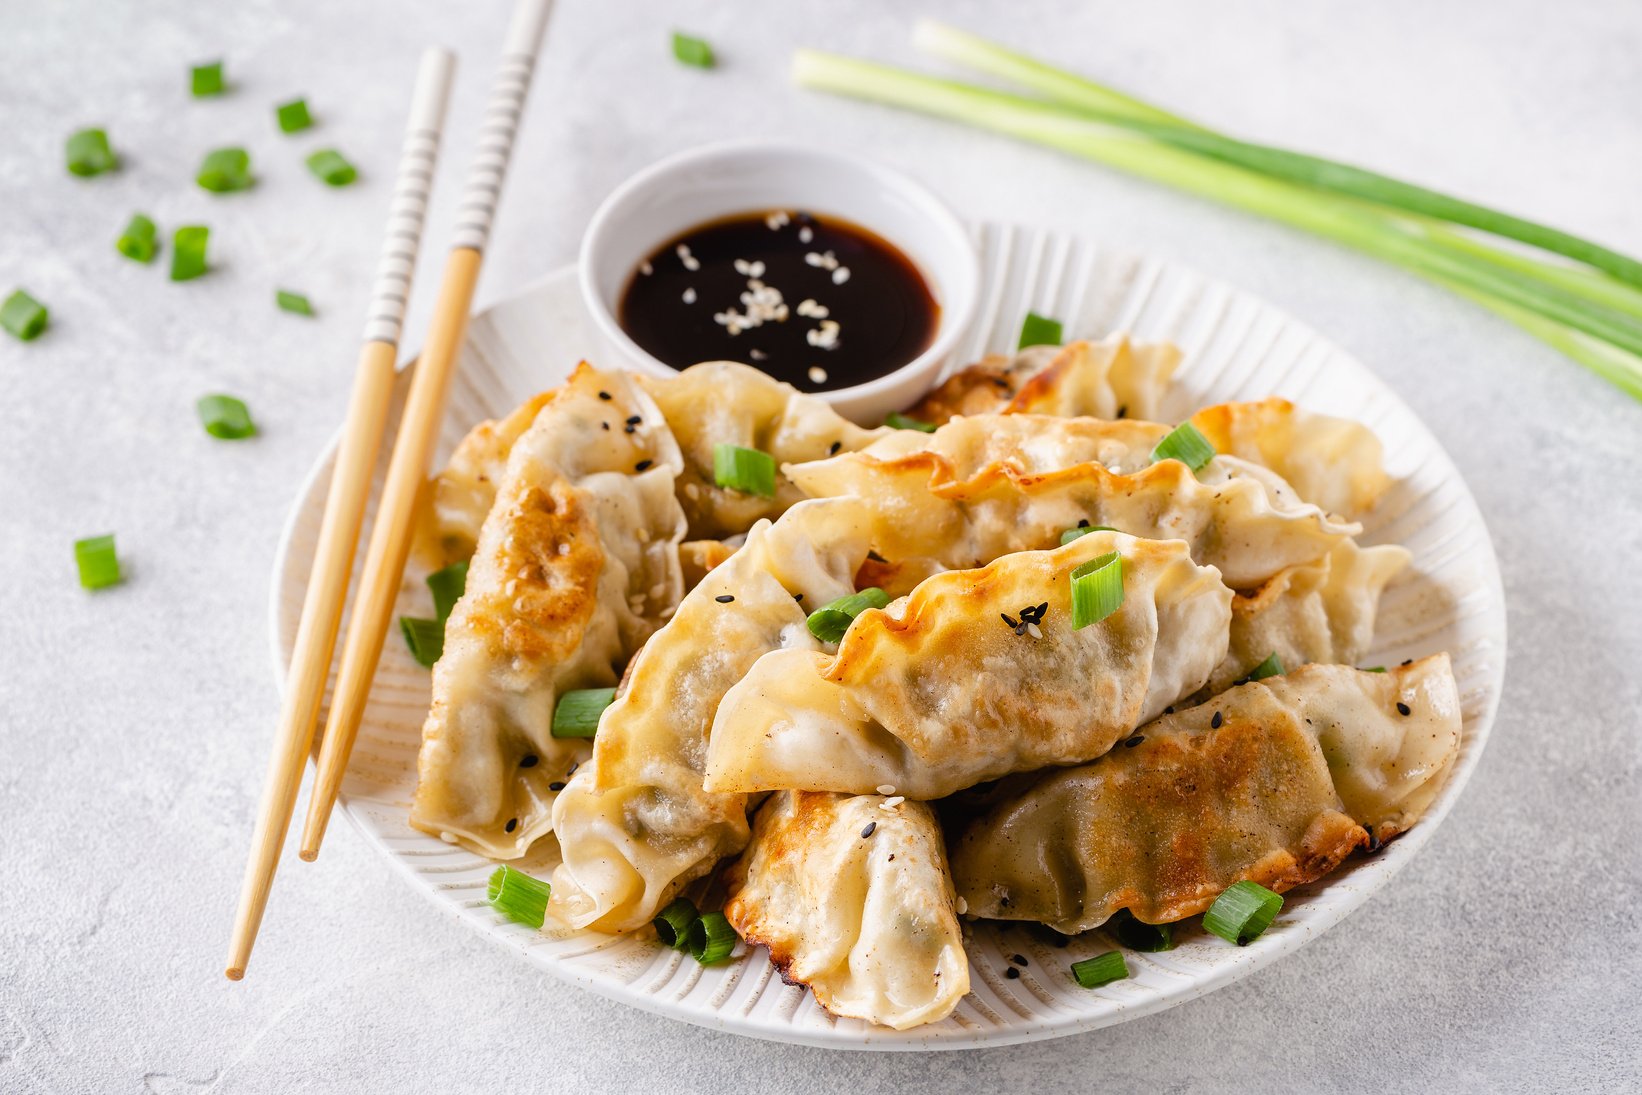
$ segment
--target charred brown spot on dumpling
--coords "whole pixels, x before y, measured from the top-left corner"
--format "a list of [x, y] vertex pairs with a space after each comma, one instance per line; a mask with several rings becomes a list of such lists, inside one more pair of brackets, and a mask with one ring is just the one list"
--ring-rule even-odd
[[989, 355], [980, 362], [959, 371], [927, 394], [906, 412], [909, 417], [940, 425], [955, 417], [994, 412], [1015, 394], [1016, 378], [1010, 373], [1011, 358], [1005, 355]]

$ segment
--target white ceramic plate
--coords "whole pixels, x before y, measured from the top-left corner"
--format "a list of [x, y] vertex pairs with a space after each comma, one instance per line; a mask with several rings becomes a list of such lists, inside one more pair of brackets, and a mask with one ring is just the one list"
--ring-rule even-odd
[[[1200, 996], [1286, 954], [1344, 918], [1395, 875], [1434, 833], [1475, 768], [1499, 702], [1506, 654], [1504, 596], [1491, 542], [1473, 497], [1429, 429], [1365, 367], [1276, 309], [1176, 266], [1108, 252], [1066, 235], [987, 225], [977, 229], [983, 264], [982, 308], [957, 360], [1011, 348], [1026, 310], [1063, 318], [1068, 336], [1098, 336], [1117, 329], [1178, 342], [1186, 356], [1163, 417], [1173, 422], [1206, 403], [1282, 394], [1311, 409], [1355, 418], [1379, 433], [1395, 485], [1366, 523], [1365, 542], [1400, 542], [1413, 552], [1415, 565], [1384, 594], [1376, 643], [1364, 664], [1390, 663], [1444, 649], [1451, 653], [1463, 701], [1464, 739], [1456, 770], [1426, 819], [1374, 859], [1357, 859], [1328, 879], [1293, 892], [1276, 924], [1248, 948], [1235, 948], [1194, 928], [1170, 953], [1128, 955], [1132, 977], [1093, 991], [1079, 989], [1066, 973], [1068, 963], [1114, 945], [1096, 932], [1057, 950], [1021, 927], [976, 926], [969, 942], [973, 990], [942, 1023], [900, 1033], [827, 1015], [804, 990], [783, 984], [760, 949], [707, 969], [654, 942], [588, 933], [535, 933], [503, 920], [486, 905], [483, 892], [492, 863], [408, 826], [419, 734], [429, 699], [429, 673], [416, 665], [396, 633], [389, 637], [343, 791], [342, 806], [361, 832], [419, 889], [442, 908], [554, 975], [639, 1007], [697, 1024], [759, 1037], [839, 1048], [912, 1049], [996, 1045], [1058, 1036], [1119, 1023]], [[474, 318], [446, 416], [444, 453], [478, 420], [501, 415], [535, 392], [558, 385], [593, 341], [571, 269], [564, 269]], [[292, 510], [275, 566], [271, 614], [277, 672], [283, 681], [318, 530], [334, 447], [316, 465]], [[431, 615], [422, 572], [406, 575], [399, 611]], [[535, 853], [522, 866], [544, 874], [556, 860], [556, 849]], [[1031, 960], [1018, 980], [1003, 977], [1014, 952]]]

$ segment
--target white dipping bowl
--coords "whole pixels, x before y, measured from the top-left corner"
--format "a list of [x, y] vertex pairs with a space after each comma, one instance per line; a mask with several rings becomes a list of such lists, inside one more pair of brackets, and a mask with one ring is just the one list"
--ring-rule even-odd
[[862, 423], [877, 424], [889, 412], [911, 404], [933, 385], [976, 310], [980, 266], [970, 234], [952, 212], [929, 191], [900, 173], [859, 157], [784, 141], [754, 140], [710, 145], [665, 159], [624, 182], [599, 206], [584, 236], [578, 262], [582, 296], [608, 351], [621, 363], [663, 377], [677, 372], [645, 351], [622, 330], [617, 317], [620, 299], [633, 273], [658, 247], [704, 223], [733, 215], [768, 210], [796, 210], [848, 220], [877, 234], [901, 250], [923, 276], [940, 310], [931, 344], [915, 358], [889, 374], [856, 386], [817, 393], [844, 415]]

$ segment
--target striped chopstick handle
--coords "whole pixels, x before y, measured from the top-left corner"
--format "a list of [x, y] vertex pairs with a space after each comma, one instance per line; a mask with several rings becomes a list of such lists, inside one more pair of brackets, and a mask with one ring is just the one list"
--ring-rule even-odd
[[382, 251], [373, 282], [364, 340], [398, 344], [424, 225], [454, 69], [454, 57], [448, 50], [429, 48], [423, 55], [414, 91], [413, 102], [396, 175]]
[[486, 245], [524, 106], [528, 93], [552, 0], [518, 0], [480, 133], [480, 139], [458, 209], [452, 247], [483, 251]]

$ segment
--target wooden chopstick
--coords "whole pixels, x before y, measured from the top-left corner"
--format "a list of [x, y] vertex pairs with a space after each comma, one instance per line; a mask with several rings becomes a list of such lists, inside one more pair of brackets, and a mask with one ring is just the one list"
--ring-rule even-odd
[[304, 765], [309, 754], [345, 599], [350, 573], [393, 386], [399, 336], [421, 237], [454, 68], [454, 56], [445, 49], [429, 49], [423, 55], [416, 81], [381, 255], [374, 280], [366, 327], [285, 686], [283, 701], [234, 923], [225, 973], [232, 981], [242, 978], [257, 936], [291, 817]]
[[364, 711], [409, 552], [416, 507], [441, 422], [445, 398], [463, 339], [483, 254], [552, 0], [518, 0], [460, 205], [452, 250], [448, 258], [428, 337], [418, 362], [386, 477], [343, 650], [341, 666], [331, 704], [299, 852], [302, 860], [316, 859]]

